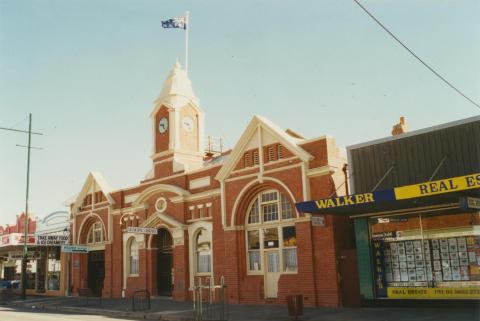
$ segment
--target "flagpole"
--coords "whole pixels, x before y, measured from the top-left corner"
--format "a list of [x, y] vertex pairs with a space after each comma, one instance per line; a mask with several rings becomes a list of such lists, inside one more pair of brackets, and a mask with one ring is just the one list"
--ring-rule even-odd
[[190, 12], [188, 11], [186, 11], [185, 20], [186, 25], [185, 34], [185, 71], [188, 76], [188, 50], [189, 32], [189, 16]]

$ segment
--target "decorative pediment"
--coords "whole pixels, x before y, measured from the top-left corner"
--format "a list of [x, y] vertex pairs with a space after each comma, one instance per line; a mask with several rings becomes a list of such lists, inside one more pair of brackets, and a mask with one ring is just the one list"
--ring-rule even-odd
[[263, 147], [266, 146], [277, 143], [281, 145], [303, 161], [308, 161], [314, 157], [298, 145], [305, 140], [288, 134], [266, 118], [256, 115], [250, 122], [246, 129], [233, 149], [229, 158], [217, 174], [216, 179], [222, 181], [232, 172], [236, 165], [241, 159], [245, 151], [253, 149], [260, 149], [259, 155], [263, 152]]
[[103, 195], [110, 205], [115, 204], [115, 202], [113, 198], [110, 194], [112, 190], [108, 183], [106, 181], [101, 173], [97, 172], [90, 172], [80, 192], [76, 197], [74, 201], [74, 208], [80, 207], [84, 201], [85, 197], [89, 195], [94, 195], [99, 192], [101, 193], [95, 195], [102, 195]]
[[171, 216], [167, 214], [158, 212], [156, 212], [153, 214], [144, 221], [140, 226], [141, 227], [145, 227], [154, 228], [158, 227], [161, 223], [166, 223], [169, 227], [174, 228], [186, 229], [186, 225], [183, 224]]
[[163, 192], [170, 192], [175, 194], [181, 197], [185, 197], [190, 196], [190, 192], [184, 189], [177, 186], [165, 184], [157, 184], [147, 188], [140, 193], [136, 199], [132, 202], [132, 206], [138, 206], [145, 202], [147, 200], [152, 196], [158, 193]]

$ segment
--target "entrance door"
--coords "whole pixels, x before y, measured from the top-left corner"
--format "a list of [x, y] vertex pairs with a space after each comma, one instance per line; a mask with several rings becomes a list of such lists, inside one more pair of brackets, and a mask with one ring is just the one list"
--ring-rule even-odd
[[104, 258], [104, 250], [100, 251], [92, 251], [88, 253], [88, 286], [92, 291], [93, 294], [97, 296], [101, 296], [102, 294], [105, 270], [104, 263], [105, 259]]
[[350, 249], [341, 251], [340, 262], [340, 269], [342, 297], [342, 305], [348, 307], [357, 307], [361, 305], [358, 273], [357, 266], [357, 262], [356, 249]]
[[280, 259], [278, 250], [274, 251], [266, 251], [265, 254], [266, 269], [265, 278], [265, 298], [278, 298], [278, 283], [280, 275]]
[[169, 232], [165, 229], [160, 229], [157, 240], [157, 246], [158, 250], [157, 255], [157, 287], [159, 295], [170, 296], [173, 288], [172, 279], [173, 257], [172, 252], [173, 248], [172, 243], [172, 238]]

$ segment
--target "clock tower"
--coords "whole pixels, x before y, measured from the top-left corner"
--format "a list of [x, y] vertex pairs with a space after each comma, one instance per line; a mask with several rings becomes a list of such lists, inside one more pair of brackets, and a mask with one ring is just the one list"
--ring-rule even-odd
[[190, 80], [185, 72], [177, 61], [165, 81], [161, 92], [159, 96], [155, 101], [155, 106], [151, 114], [153, 137], [153, 151], [152, 158], [154, 165], [154, 178], [167, 176], [178, 172], [195, 170], [203, 167], [204, 147], [203, 143], [204, 131], [204, 113], [200, 107], [198, 98], [194, 94]]

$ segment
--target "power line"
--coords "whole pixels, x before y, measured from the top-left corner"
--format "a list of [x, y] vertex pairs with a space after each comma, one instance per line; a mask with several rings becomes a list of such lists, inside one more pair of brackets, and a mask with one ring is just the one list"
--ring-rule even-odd
[[380, 26], [393, 38], [412, 55], [428, 69], [455, 91], [462, 96], [471, 103], [480, 109], [480, 105], [466, 95], [442, 76], [417, 55], [408, 47], [400, 40], [372, 14], [361, 4], [360, 4], [358, 0], [352, 0], [364, 11]]

